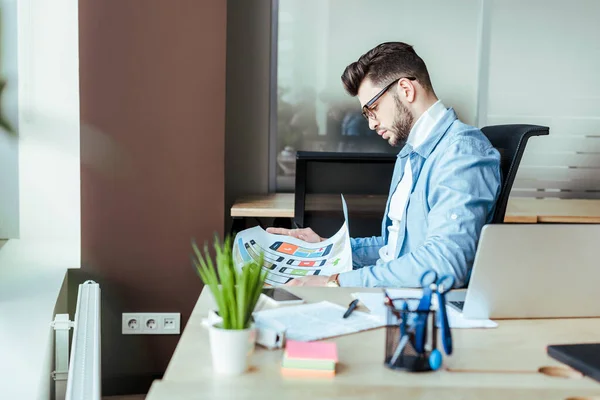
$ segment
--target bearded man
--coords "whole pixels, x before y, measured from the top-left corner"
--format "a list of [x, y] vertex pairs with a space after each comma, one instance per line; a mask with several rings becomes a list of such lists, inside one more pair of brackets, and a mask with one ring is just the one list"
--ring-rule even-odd
[[[304, 286], [394, 287], [419, 287], [422, 273], [433, 268], [439, 276], [454, 275], [456, 288], [465, 285], [474, 260], [477, 245], [482, 227], [492, 219], [501, 181], [500, 155], [480, 130], [460, 121], [452, 108], [448, 108], [436, 97], [425, 62], [417, 55], [412, 46], [401, 42], [388, 42], [377, 46], [346, 67], [341, 78], [346, 91], [360, 101], [363, 115], [369, 122], [369, 126], [391, 145], [401, 147], [396, 163], [382, 225], [381, 235], [367, 238], [351, 238], [354, 270], [330, 276], [308, 276], [292, 280], [287, 285]], [[315, 243], [324, 240], [310, 228], [298, 229], [269, 228], [267, 232], [292, 236], [305, 241]]]

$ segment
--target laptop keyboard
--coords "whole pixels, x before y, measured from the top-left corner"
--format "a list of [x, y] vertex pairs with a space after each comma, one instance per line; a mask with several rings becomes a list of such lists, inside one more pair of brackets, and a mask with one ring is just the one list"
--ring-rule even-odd
[[448, 303], [454, 307], [455, 308], [462, 312], [464, 305], [464, 301], [449, 301]]

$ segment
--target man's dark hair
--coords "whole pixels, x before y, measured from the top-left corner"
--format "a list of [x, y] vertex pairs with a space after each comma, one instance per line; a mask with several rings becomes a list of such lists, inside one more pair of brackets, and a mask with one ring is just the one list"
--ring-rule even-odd
[[344, 86], [347, 92], [353, 97], [357, 95], [359, 87], [365, 78], [369, 78], [376, 86], [384, 86], [396, 79], [404, 77], [415, 77], [424, 89], [433, 93], [433, 90], [427, 68], [423, 60], [417, 55], [412, 46], [402, 42], [387, 42], [379, 45], [369, 51], [363, 55], [356, 61], [347, 66], [341, 77]]

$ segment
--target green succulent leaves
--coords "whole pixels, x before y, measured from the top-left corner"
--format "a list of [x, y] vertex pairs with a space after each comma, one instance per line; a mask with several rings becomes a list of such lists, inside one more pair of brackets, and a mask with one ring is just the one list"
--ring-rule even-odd
[[227, 236], [222, 244], [216, 236], [214, 246], [215, 254], [214, 261], [209, 252], [209, 246], [205, 244], [203, 253], [198, 247], [196, 243], [192, 242], [193, 252], [192, 261], [201, 279], [209, 288], [215, 300], [220, 315], [223, 319], [222, 328], [227, 329], [246, 329], [250, 326], [252, 314], [261, 293], [267, 273], [262, 267], [265, 255], [261, 253], [259, 262], [248, 262], [238, 271], [235, 266], [232, 251], [232, 242], [231, 237]]

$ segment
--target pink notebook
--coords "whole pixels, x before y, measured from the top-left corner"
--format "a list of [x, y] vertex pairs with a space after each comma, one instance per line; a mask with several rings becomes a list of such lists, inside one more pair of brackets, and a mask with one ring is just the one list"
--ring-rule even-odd
[[337, 347], [335, 342], [302, 342], [291, 340], [287, 340], [286, 345], [286, 357], [292, 359], [305, 359], [328, 360], [338, 362]]

